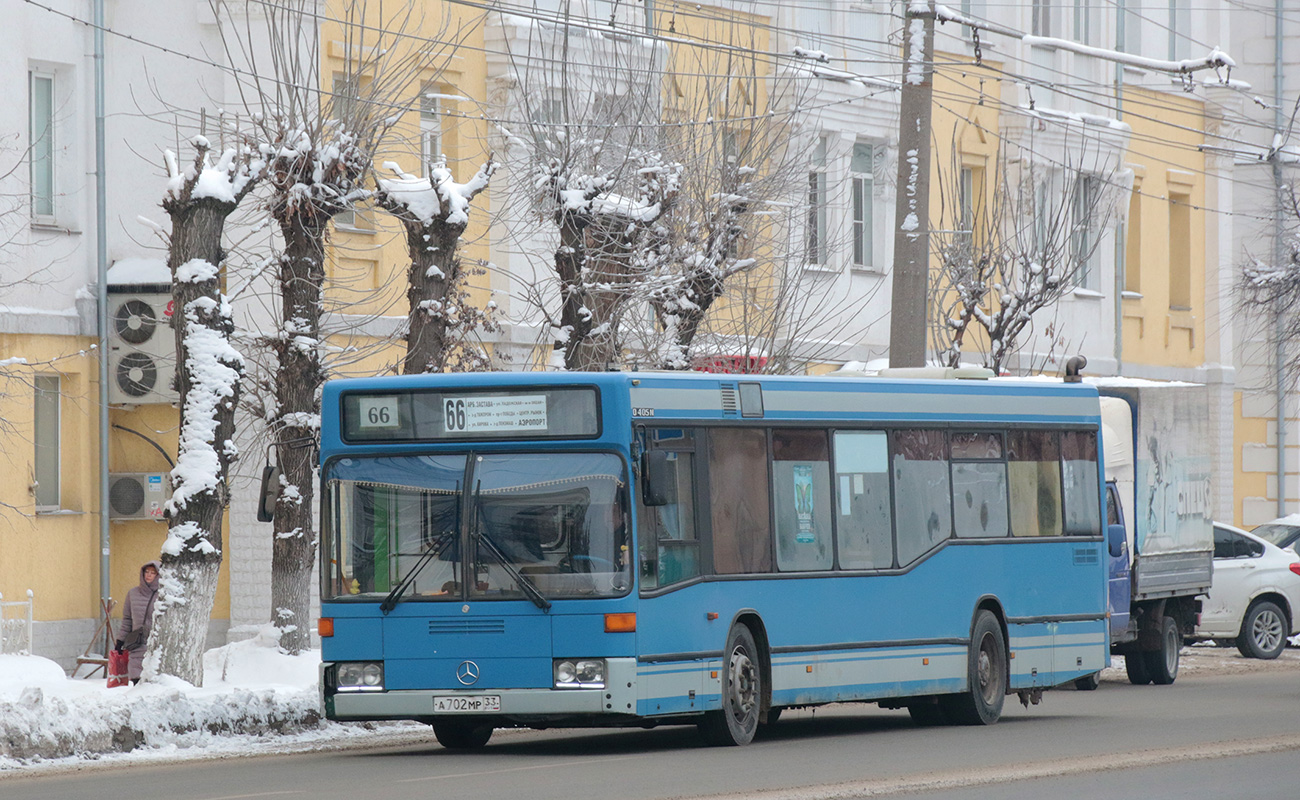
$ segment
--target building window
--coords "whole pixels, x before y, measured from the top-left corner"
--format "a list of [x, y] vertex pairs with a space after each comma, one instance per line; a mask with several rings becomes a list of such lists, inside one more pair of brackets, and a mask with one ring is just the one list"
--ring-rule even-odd
[[1033, 35], [1046, 37], [1052, 35], [1052, 10], [1051, 6], [1052, 0], [1032, 0], [1031, 9], [1032, 14], [1031, 25], [1031, 31]]
[[57, 510], [60, 506], [60, 378], [56, 376], [36, 376], [34, 380], [34, 490], [36, 511]]
[[1188, 311], [1192, 308], [1191, 283], [1191, 243], [1190, 196], [1171, 194], [1169, 200], [1169, 237], [1168, 242], [1169, 264], [1169, 306], [1171, 310]]
[[1125, 291], [1136, 293], [1141, 293], [1142, 262], [1141, 255], [1142, 225], [1141, 214], [1141, 193], [1135, 189], [1132, 194], [1130, 202], [1127, 233], [1125, 243], [1125, 260], [1124, 283]]
[[1182, 60], [1188, 58], [1190, 53], [1190, 16], [1191, 12], [1189, 0], [1169, 0], [1168, 55], [1168, 60]]
[[960, 172], [959, 193], [959, 204], [958, 237], [968, 246], [972, 244], [974, 219], [975, 169], [968, 167], [963, 167]]
[[1075, 283], [1077, 287], [1097, 290], [1098, 278], [1097, 260], [1099, 251], [1098, 242], [1099, 234], [1093, 218], [1100, 196], [1101, 181], [1096, 175], [1078, 175], [1073, 186], [1071, 217], [1071, 258], [1075, 271]]
[[827, 263], [827, 215], [828, 207], [826, 167], [828, 146], [826, 136], [821, 136], [815, 147], [808, 175], [808, 204], [805, 237], [806, 253], [805, 260], [808, 265], [823, 265]]
[[29, 117], [31, 213], [34, 218], [52, 219], [55, 215], [54, 195], [55, 191], [54, 140], [54, 76], [31, 71], [29, 75]]
[[442, 134], [442, 111], [440, 98], [434, 94], [434, 89], [430, 89], [421, 97], [420, 114], [420, 132], [423, 170], [425, 175], [429, 174], [434, 165], [444, 161]]
[[872, 205], [873, 197], [873, 178], [874, 148], [871, 144], [854, 143], [850, 169], [851, 175], [853, 265], [859, 267], [871, 267], [873, 263], [873, 230], [874, 218]]
[[1074, 14], [1075, 40], [1085, 45], [1094, 45], [1099, 43], [1100, 29], [1098, 0], [1075, 0]]

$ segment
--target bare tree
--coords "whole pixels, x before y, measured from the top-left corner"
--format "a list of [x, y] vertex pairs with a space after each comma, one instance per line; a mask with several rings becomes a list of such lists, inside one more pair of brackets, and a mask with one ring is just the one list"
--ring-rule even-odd
[[[455, 41], [448, 38], [449, 22], [431, 37], [422, 31], [419, 5], [350, 0], [328, 6], [332, 16], [325, 16], [316, 0], [282, 0], [257, 4], [256, 13], [243, 13], [225, 0], [213, 0], [230, 63], [245, 65], [238, 88], [251, 139], [267, 161], [266, 205], [281, 241], [276, 280], [280, 299], [278, 332], [262, 340], [274, 358], [270, 376], [274, 396], [266, 408], [282, 485], [275, 507], [271, 589], [271, 622], [281, 629], [281, 648], [294, 654], [309, 646], [310, 578], [317, 548], [313, 516], [316, 448], [319, 432], [319, 389], [329, 370], [323, 359], [325, 332], [322, 327], [326, 252], [331, 220], [371, 198], [368, 185], [373, 159], [403, 117], [418, 104], [424, 74], [440, 72], [455, 50]], [[322, 86], [322, 63], [338, 67], [329, 86]]]
[[964, 355], [977, 351], [983, 365], [1000, 374], [1023, 345], [1043, 312], [1054, 309], [1064, 294], [1074, 289], [1089, 270], [1097, 270], [1096, 257], [1103, 232], [1111, 223], [1121, 191], [1118, 169], [1101, 156], [1085, 167], [1082, 158], [1053, 169], [1019, 153], [1019, 146], [1005, 142], [1000, 146], [988, 184], [964, 168], [956, 151], [940, 182], [942, 216], [934, 236], [939, 265], [932, 278], [930, 308], [935, 309], [931, 329], [934, 350], [942, 364], [956, 367]]
[[173, 307], [179, 311], [174, 320], [177, 357], [176, 381], [181, 409], [178, 461], [172, 472], [174, 490], [165, 507], [170, 529], [162, 550], [162, 565], [153, 632], [146, 646], [144, 678], [170, 674], [196, 685], [202, 684], [202, 653], [222, 556], [222, 522], [229, 499], [227, 476], [236, 454], [231, 443], [244, 360], [230, 343], [234, 327], [229, 305], [221, 291], [222, 236], [227, 218], [263, 176], [265, 165], [246, 149], [228, 148], [214, 166], [209, 160], [210, 142], [201, 136], [191, 140], [197, 155], [184, 170], [173, 152], [165, 153], [169, 184], [161, 206], [171, 218], [167, 263], [173, 277]]
[[[526, 288], [527, 301], [537, 310], [550, 333], [551, 365], [576, 370], [607, 369], [620, 363], [623, 348], [620, 330], [629, 298], [634, 297], [651, 267], [645, 259], [660, 223], [674, 203], [680, 166], [664, 158], [658, 141], [662, 82], [662, 45], [631, 36], [594, 30], [570, 14], [570, 3], [564, 3], [555, 25], [531, 25], [522, 44], [507, 38], [512, 84], [495, 123], [505, 136], [506, 160], [510, 168], [505, 214], [513, 218], [519, 250], [540, 277]], [[540, 236], [524, 220], [543, 220], [548, 227]]]
[[1284, 211], [1284, 237], [1269, 258], [1251, 255], [1243, 266], [1237, 289], [1237, 301], [1241, 317], [1261, 330], [1267, 330], [1267, 337], [1282, 354], [1280, 368], [1285, 385], [1293, 386], [1300, 375], [1300, 317], [1300, 233], [1300, 201], [1294, 185], [1277, 186], [1279, 205]]

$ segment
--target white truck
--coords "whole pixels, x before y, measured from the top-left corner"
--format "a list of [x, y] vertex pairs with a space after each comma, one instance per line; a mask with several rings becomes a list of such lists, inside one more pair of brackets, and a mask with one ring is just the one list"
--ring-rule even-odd
[[1128, 677], [1133, 684], [1170, 684], [1176, 679], [1183, 638], [1192, 636], [1202, 604], [1198, 596], [1210, 591], [1213, 548], [1211, 474], [1208, 427], [1208, 402], [1203, 385], [1098, 379], [1097, 383], [1101, 398], [1110, 559], [1109, 581], [1111, 653], [1124, 656]]

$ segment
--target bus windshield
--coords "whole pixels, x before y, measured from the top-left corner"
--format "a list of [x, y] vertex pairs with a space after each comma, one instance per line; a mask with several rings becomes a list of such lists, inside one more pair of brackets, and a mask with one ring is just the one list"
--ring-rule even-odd
[[629, 590], [626, 483], [621, 459], [608, 453], [508, 454], [409, 456], [343, 459], [331, 465], [327, 480], [332, 538], [326, 597], [395, 602], [407, 600], [520, 599], [617, 596]]

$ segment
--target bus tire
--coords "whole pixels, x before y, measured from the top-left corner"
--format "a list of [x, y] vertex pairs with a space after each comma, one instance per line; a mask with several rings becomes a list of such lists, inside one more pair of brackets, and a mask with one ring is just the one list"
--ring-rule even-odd
[[460, 720], [440, 720], [432, 723], [432, 727], [437, 740], [444, 748], [457, 750], [482, 748], [492, 736], [494, 728], [490, 725], [474, 723]]
[[1151, 677], [1148, 671], [1145, 653], [1135, 651], [1131, 651], [1125, 654], [1125, 663], [1126, 673], [1131, 684], [1136, 685], [1145, 685], [1151, 683]]
[[1152, 682], [1157, 685], [1170, 685], [1175, 681], [1178, 672], [1180, 651], [1182, 646], [1182, 637], [1177, 623], [1173, 617], [1166, 616], [1161, 620], [1160, 643], [1159, 649], [1143, 653], [1147, 672]]
[[1094, 673], [1077, 679], [1073, 682], [1078, 691], [1091, 691], [1096, 690], [1099, 686], [1099, 673]]
[[707, 744], [714, 746], [733, 746], [750, 744], [757, 730], [763, 693], [762, 678], [763, 671], [755, 639], [747, 626], [737, 624], [729, 632], [724, 653], [721, 681], [721, 710], [706, 712], [698, 727]]
[[955, 724], [972, 725], [992, 725], [1000, 719], [1008, 684], [1008, 659], [1005, 639], [998, 619], [986, 608], [977, 613], [972, 631], [971, 642], [968, 654], [968, 691], [961, 694], [940, 696], [940, 706], [947, 719]]

